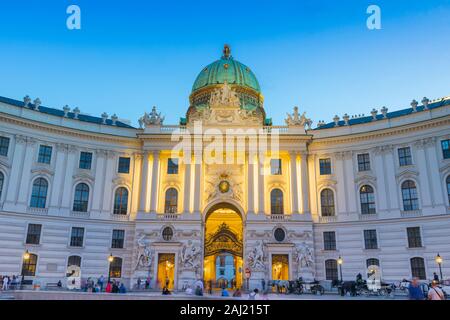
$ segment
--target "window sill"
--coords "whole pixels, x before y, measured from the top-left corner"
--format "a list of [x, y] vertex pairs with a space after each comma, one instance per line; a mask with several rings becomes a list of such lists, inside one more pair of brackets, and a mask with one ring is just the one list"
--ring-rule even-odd
[[84, 245], [82, 246], [74, 246], [68, 245], [67, 248], [70, 249], [75, 250], [73, 249], [77, 249], [81, 250], [86, 248], [85, 247]]
[[420, 250], [424, 250], [427, 248], [424, 246], [420, 247], [407, 247], [405, 248], [409, 251]]
[[366, 249], [363, 249], [363, 251], [368, 253], [369, 252], [373, 253], [374, 252], [380, 252], [381, 250], [380, 248], [368, 249], [364, 248]]

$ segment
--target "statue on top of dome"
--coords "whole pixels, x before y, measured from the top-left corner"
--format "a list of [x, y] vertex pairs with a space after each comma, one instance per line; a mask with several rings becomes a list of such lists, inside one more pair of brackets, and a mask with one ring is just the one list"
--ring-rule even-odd
[[229, 59], [231, 56], [231, 50], [229, 45], [227, 44], [224, 45], [223, 54], [223, 58], [225, 59]]

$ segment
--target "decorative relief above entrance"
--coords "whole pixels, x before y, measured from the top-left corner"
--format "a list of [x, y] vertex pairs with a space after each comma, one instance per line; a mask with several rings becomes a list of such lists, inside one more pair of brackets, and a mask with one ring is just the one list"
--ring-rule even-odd
[[225, 170], [223, 169], [223, 165], [208, 165], [206, 172], [208, 173], [205, 179], [206, 184], [205, 188], [206, 200], [207, 203], [211, 202], [217, 199], [232, 199], [241, 203], [243, 198], [242, 182], [242, 169], [240, 165], [230, 166]]

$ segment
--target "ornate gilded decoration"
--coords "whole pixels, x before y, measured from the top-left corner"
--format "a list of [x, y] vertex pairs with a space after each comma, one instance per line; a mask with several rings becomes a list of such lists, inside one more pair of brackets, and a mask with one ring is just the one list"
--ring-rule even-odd
[[236, 256], [243, 256], [243, 246], [242, 239], [239, 238], [237, 234], [232, 231], [226, 223], [222, 223], [218, 228], [216, 232], [212, 234], [208, 234], [205, 238], [205, 257], [214, 255], [222, 253], [229, 253]]
[[228, 181], [224, 180], [222, 180], [219, 184], [219, 191], [220, 189], [221, 193], [225, 193], [229, 192], [230, 188], [230, 185]]

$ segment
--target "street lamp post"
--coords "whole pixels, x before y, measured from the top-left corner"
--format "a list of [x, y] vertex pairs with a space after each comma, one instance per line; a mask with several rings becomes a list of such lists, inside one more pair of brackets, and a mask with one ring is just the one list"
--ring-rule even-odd
[[26, 251], [23, 255], [22, 267], [21, 274], [20, 290], [24, 289], [23, 288], [24, 280], [24, 270], [23, 263], [24, 263], [29, 260], [30, 256], [29, 252], [27, 249]]
[[343, 260], [341, 256], [339, 256], [339, 259], [338, 257], [337, 262], [339, 266], [340, 276], [340, 280], [342, 284], [343, 281], [342, 272], [342, 268]]
[[436, 257], [435, 256], [435, 260], [439, 267], [440, 277], [440, 281], [443, 281], [442, 266], [443, 260], [439, 253], [438, 253]]
[[109, 265], [108, 276], [108, 283], [110, 283], [111, 277], [111, 264], [114, 260], [114, 257], [111, 253], [110, 256], [108, 258]]

